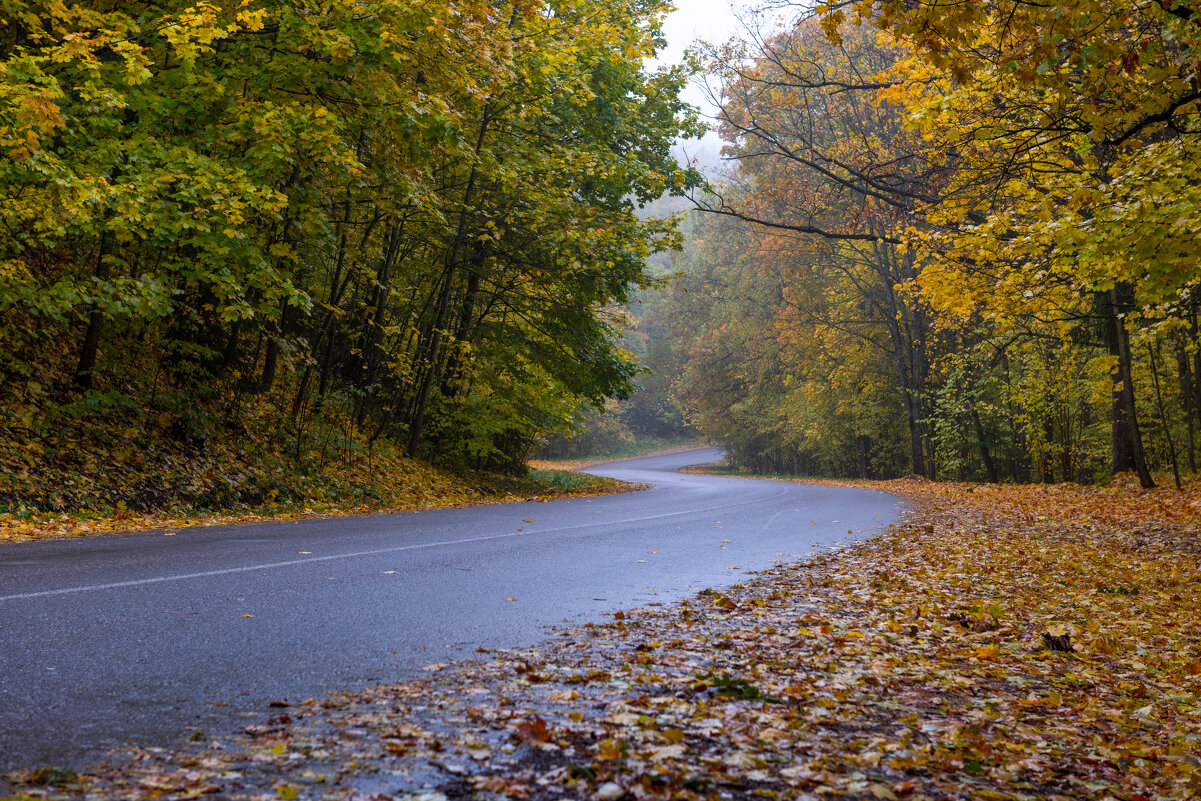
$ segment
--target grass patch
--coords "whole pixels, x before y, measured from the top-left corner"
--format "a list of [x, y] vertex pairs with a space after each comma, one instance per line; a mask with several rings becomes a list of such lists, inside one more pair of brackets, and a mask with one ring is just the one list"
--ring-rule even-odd
[[562, 492], [608, 492], [622, 483], [612, 479], [560, 469], [532, 469], [525, 478], [531, 485], [544, 491], [553, 493]]

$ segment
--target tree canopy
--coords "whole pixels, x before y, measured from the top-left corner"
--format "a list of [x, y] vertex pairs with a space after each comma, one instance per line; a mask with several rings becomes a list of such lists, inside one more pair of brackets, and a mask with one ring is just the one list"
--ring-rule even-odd
[[[1196, 253], [1199, 17], [1191, 3], [999, 2], [964, 4], [891, 2], [826, 4], [798, 14], [793, 23], [742, 42], [701, 48], [715, 85], [731, 171], [697, 207], [714, 218], [691, 251], [677, 332], [699, 360], [685, 396], [699, 404], [698, 426], [724, 439], [747, 464], [845, 474], [1079, 480], [1132, 469], [1149, 486], [1151, 469], [1195, 467], [1195, 427], [1201, 406]], [[731, 322], [716, 338], [711, 326], [728, 316]]]
[[659, 27], [669, 5], [659, 0], [469, 2], [378, 0], [316, 4], [270, 0], [123, 4], [4, 1], [0, 6], [0, 386], [5, 441], [38, 442], [43, 456], [18, 447], [5, 455], [10, 461], [60, 457], [101, 429], [169, 437], [201, 447], [205, 438], [249, 430], [302, 459], [391, 439], [412, 454], [459, 466], [518, 468], [535, 442], [564, 426], [576, 405], [626, 393], [637, 366], [619, 344], [609, 310], [646, 282], [644, 260], [679, 237], [670, 219], [638, 219], [637, 204], [695, 185], [698, 175], [677, 165], [669, 150], [676, 138], [699, 130], [693, 111], [678, 100], [686, 69], [644, 70], [643, 63], [662, 43]]

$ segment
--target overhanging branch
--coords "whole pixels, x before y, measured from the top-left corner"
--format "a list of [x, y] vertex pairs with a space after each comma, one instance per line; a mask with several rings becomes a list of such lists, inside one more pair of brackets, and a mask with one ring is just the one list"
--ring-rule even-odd
[[905, 244], [903, 240], [890, 236], [865, 233], [848, 233], [832, 231], [813, 225], [799, 225], [767, 220], [749, 215], [727, 206], [723, 203], [718, 207], [706, 205], [694, 199], [693, 202], [695, 210], [727, 217], [768, 228], [816, 236], [831, 241], [858, 241], [882, 243], [897, 245]]

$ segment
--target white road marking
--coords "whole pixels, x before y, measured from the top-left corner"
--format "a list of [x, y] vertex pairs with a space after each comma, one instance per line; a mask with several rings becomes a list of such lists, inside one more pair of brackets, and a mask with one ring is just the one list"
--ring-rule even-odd
[[767, 497], [707, 508], [660, 514], [614, 521], [596, 522], [528, 532], [516, 532], [452, 540], [446, 540], [346, 553], [312, 557], [182, 574], [175, 574], [142, 579], [31, 592], [0, 596], [0, 602], [150, 585], [178, 581], [289, 567], [300, 565], [464, 544], [484, 542], [517, 537], [524, 537], [604, 526], [614, 526], [657, 519], [704, 513], [709, 511], [771, 500], [788, 492], [790, 488], [782, 488], [778, 493]]

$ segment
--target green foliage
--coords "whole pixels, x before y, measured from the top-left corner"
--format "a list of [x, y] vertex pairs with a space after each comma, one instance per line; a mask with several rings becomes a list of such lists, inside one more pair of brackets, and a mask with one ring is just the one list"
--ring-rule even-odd
[[765, 692], [743, 679], [732, 677], [727, 674], [704, 677], [703, 683], [715, 688], [718, 694], [729, 696], [742, 700], [755, 701], [776, 704], [785, 703], [782, 698]]
[[[539, 458], [625, 458], [699, 442], [695, 430], [689, 426], [686, 411], [677, 395], [678, 383], [684, 367], [672, 326], [672, 318], [676, 311], [666, 284], [658, 282], [640, 291], [617, 317], [622, 321], [624, 349], [640, 364], [640, 372], [633, 380], [634, 390], [627, 398], [607, 400], [602, 406], [589, 405], [578, 408], [572, 416], [573, 431], [551, 437], [538, 451]], [[679, 256], [679, 252], [663, 255], [668, 259]]]
[[555, 490], [576, 490], [589, 488], [595, 486], [600, 479], [594, 476], [561, 470], [539, 469], [528, 472], [528, 479], [537, 485]]
[[639, 219], [634, 204], [668, 193], [679, 195], [698, 180], [669, 153], [674, 139], [698, 130], [693, 114], [678, 98], [686, 69], [642, 70], [658, 43], [664, 2], [433, 3], [386, 0], [299, 6], [267, 0], [110, 6], [5, 0], [0, 25], [0, 339], [0, 438], [20, 453], [4, 469], [44, 469], [73, 450], [101, 455], [124, 425], [195, 450], [264, 424], [297, 466], [395, 440], [404, 452], [453, 467], [520, 471], [529, 452], [550, 433], [566, 429], [576, 404], [626, 395], [637, 370], [603, 311], [647, 283], [646, 258], [679, 240], [671, 219]]

